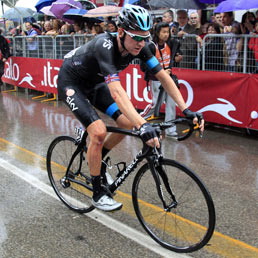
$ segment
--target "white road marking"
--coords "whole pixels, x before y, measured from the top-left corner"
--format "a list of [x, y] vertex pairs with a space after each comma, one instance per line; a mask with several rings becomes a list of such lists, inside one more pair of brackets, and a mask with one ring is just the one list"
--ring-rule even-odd
[[[109, 228], [130, 239], [150, 250], [164, 257], [173, 258], [189, 258], [189, 256], [184, 255], [175, 253], [171, 251], [165, 249], [160, 246], [149, 237], [138, 231], [110, 217], [104, 213], [97, 210], [93, 210], [92, 212], [84, 214], [85, 215]], [[59, 200], [54, 191], [53, 188], [37, 179], [37, 178], [27, 173], [23, 170], [19, 168], [0, 158], [0, 166], [7, 170], [13, 174], [19, 177], [36, 188], [49, 195], [54, 198]]]

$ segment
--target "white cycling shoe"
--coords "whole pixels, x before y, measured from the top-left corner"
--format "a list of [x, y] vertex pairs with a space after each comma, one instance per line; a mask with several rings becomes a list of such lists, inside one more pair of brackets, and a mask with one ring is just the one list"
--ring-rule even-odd
[[117, 202], [107, 195], [103, 195], [98, 201], [94, 201], [94, 199], [92, 199], [92, 204], [94, 207], [104, 211], [111, 211], [120, 210], [122, 208], [123, 204]]

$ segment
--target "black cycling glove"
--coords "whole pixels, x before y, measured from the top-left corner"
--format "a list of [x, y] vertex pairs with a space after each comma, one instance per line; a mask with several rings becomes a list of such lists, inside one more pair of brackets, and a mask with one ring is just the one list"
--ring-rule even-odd
[[146, 142], [151, 139], [155, 137], [157, 137], [156, 129], [155, 128], [150, 125], [152, 124], [146, 123], [142, 125], [139, 130], [141, 138]]
[[202, 113], [194, 112], [187, 108], [183, 111], [183, 115], [184, 114], [186, 118], [193, 119], [196, 117], [197, 117], [198, 121], [199, 125], [200, 124], [202, 119], [203, 119], [203, 117]]

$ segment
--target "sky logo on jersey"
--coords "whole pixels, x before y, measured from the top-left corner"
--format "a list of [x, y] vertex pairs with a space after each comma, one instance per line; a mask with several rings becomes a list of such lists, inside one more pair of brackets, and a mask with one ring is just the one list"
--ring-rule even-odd
[[106, 84], [112, 83], [110, 82], [120, 81], [119, 75], [117, 73], [115, 74], [108, 75], [104, 77], [105, 79]]
[[113, 42], [109, 39], [104, 39], [103, 47], [108, 49], [108, 50], [112, 49], [110, 48], [113, 47]]

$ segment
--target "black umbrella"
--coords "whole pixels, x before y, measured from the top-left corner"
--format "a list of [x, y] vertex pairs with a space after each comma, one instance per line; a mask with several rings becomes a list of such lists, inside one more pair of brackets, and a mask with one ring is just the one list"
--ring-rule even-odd
[[159, 0], [148, 0], [148, 3], [151, 8], [165, 8], [184, 9], [204, 9], [206, 6], [198, 1], [198, 0]]
[[83, 9], [88, 10], [93, 9], [97, 7], [95, 4], [88, 0], [75, 0], [81, 3]]

